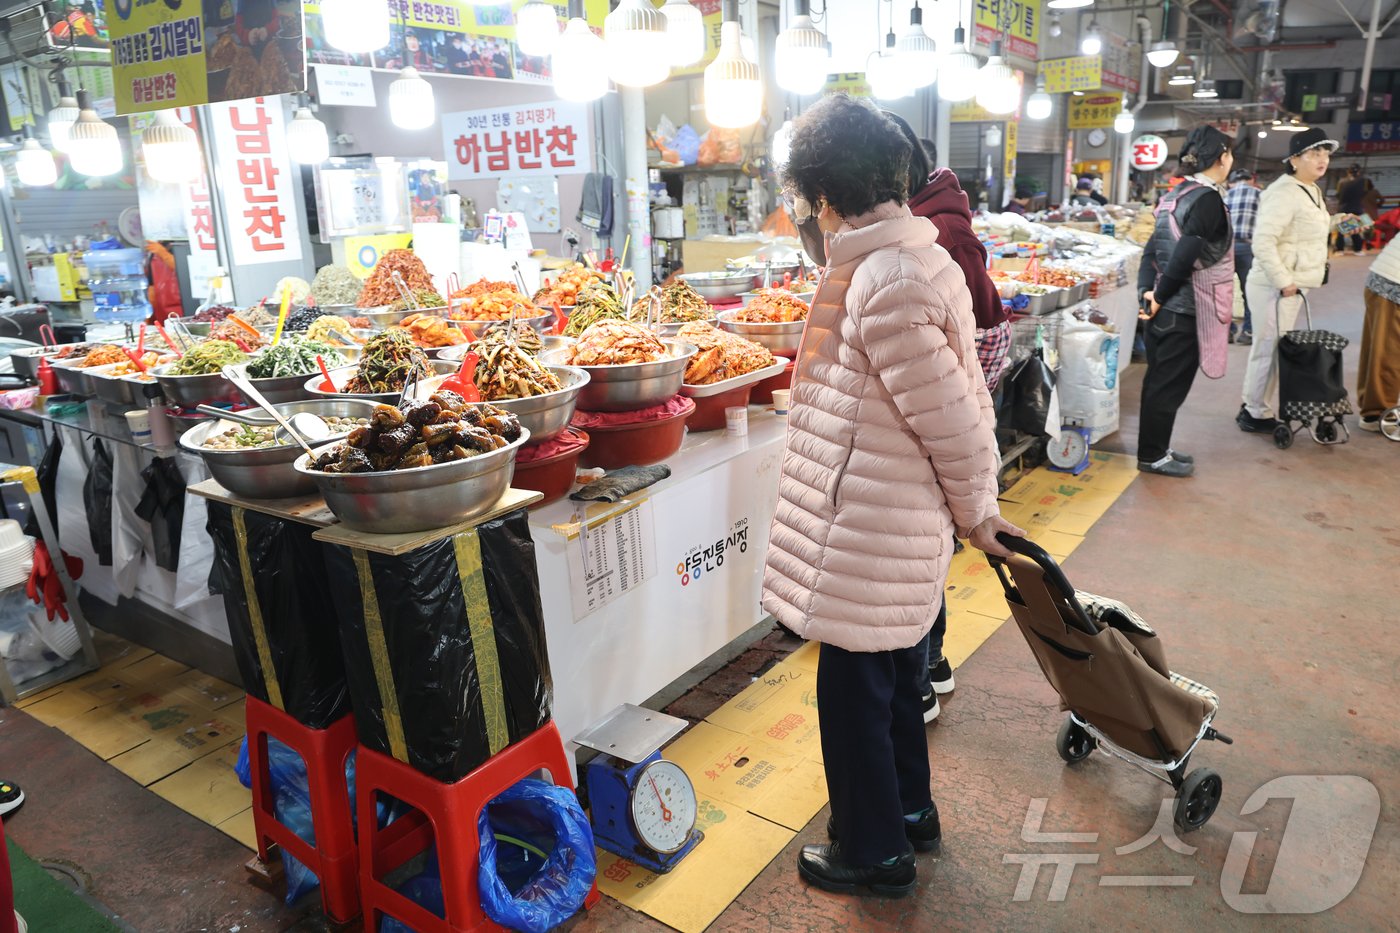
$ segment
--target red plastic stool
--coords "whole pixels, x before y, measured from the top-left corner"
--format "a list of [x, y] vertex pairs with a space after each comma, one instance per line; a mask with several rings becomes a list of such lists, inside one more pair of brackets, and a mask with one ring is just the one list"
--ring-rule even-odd
[[0, 821], [0, 933], [17, 933], [16, 912], [14, 905], [11, 875], [3, 827], [3, 821]]
[[[333, 920], [343, 924], [359, 915], [358, 858], [345, 772], [348, 757], [358, 744], [353, 715], [346, 715], [326, 729], [313, 729], [269, 705], [250, 696], [246, 698], [246, 717], [253, 800], [253, 814], [260, 858], [266, 861], [273, 842], [305, 865], [319, 878], [323, 910]], [[314, 847], [276, 819], [267, 744], [270, 735], [299, 754], [306, 763], [315, 843]]]
[[[393, 758], [362, 747], [357, 758], [356, 792], [360, 831], [361, 897], [366, 930], [377, 930], [381, 916], [390, 915], [421, 933], [474, 933], [504, 929], [488, 919], [481, 908], [478, 881], [479, 842], [478, 819], [485, 806], [507, 788], [541, 770], [547, 770], [557, 785], [572, 788], [571, 772], [557, 728], [551, 721], [529, 736], [507, 747], [458, 781], [447, 785]], [[440, 918], [382, 883], [381, 879], [427, 849], [435, 840], [441, 873], [446, 919]], [[376, 792], [388, 794], [416, 810], [380, 829], [376, 817]], [[584, 906], [589, 909], [600, 899], [595, 880]]]

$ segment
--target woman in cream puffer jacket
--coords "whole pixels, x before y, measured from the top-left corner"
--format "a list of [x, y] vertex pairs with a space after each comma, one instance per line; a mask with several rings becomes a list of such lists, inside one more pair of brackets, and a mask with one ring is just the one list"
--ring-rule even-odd
[[984, 550], [1008, 554], [994, 538], [998, 531], [1021, 533], [1000, 518], [996, 497], [999, 460], [991, 404], [975, 351], [971, 300], [960, 269], [937, 243], [937, 229], [904, 206], [911, 147], [897, 126], [868, 103], [837, 95], [817, 103], [796, 123], [784, 178], [798, 224], [817, 223], [826, 235], [826, 272], [816, 294], [794, 370], [786, 449], [764, 583], [764, 606], [791, 630], [821, 643], [816, 693], [835, 844], [803, 847], [798, 871], [810, 884], [845, 894], [862, 887], [887, 896], [908, 893], [915, 884], [913, 850], [936, 850], [941, 832], [929, 789], [929, 765], [919, 680], [927, 661], [915, 649], [936, 618], [951, 556], [953, 528]]

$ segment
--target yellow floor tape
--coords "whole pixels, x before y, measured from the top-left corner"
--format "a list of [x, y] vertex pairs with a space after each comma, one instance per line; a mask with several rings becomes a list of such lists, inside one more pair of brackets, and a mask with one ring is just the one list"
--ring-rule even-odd
[[[673, 872], [661, 876], [599, 849], [599, 887], [605, 894], [684, 933], [702, 933], [827, 803], [816, 704], [817, 644], [808, 642], [667, 747], [665, 756], [683, 766], [696, 787], [705, 839]], [[1002, 495], [1002, 513], [1059, 561], [1070, 556], [1093, 525], [1137, 476], [1134, 457], [1094, 452], [1088, 469], [1078, 477], [1037, 468]], [[966, 548], [952, 559], [947, 588], [949, 614], [944, 653], [955, 668], [968, 658], [1010, 617], [999, 582], [981, 552]]]

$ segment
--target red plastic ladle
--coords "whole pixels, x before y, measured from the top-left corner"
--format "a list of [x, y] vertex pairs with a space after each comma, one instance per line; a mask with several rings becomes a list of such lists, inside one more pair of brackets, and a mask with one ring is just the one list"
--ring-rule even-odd
[[442, 390], [455, 392], [469, 402], [481, 402], [481, 397], [479, 391], [474, 383], [474, 374], [480, 358], [476, 352], [468, 352], [464, 357], [461, 366], [457, 372], [449, 376], [441, 385]]
[[326, 363], [321, 355], [317, 355], [316, 360], [323, 375], [324, 379], [320, 386], [321, 390], [325, 392], [337, 392]]

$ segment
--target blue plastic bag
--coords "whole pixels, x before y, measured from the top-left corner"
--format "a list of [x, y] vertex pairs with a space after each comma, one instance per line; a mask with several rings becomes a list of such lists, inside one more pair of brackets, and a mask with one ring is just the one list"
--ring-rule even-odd
[[495, 922], [523, 933], [545, 933], [577, 912], [591, 889], [597, 870], [592, 830], [573, 790], [528, 778], [507, 789], [485, 808], [479, 818], [480, 845], [479, 884], [483, 911]]
[[701, 141], [699, 136], [690, 125], [686, 124], [679, 129], [669, 142], [669, 148], [673, 149], [679, 156], [682, 163], [686, 165], [693, 165], [697, 163]]

